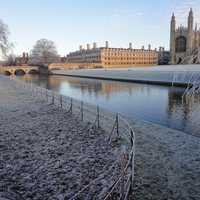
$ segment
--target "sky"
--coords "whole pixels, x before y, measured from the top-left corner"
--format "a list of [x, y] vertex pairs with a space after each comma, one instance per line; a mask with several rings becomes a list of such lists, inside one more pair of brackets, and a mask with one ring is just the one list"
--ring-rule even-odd
[[9, 26], [10, 34], [10, 40], [15, 44], [14, 53], [19, 55], [23, 52], [29, 52], [37, 40], [44, 38], [54, 41], [58, 50], [59, 54], [63, 56], [70, 52], [78, 49], [80, 44], [86, 46], [87, 43], [97, 42], [97, 46], [103, 46], [106, 40], [111, 47], [128, 47], [129, 42], [132, 42], [134, 48], [140, 48], [143, 44], [146, 48], [150, 43], [154, 49], [163, 46], [169, 50], [170, 19], [173, 11], [177, 19], [177, 23], [185, 25], [187, 21], [187, 15], [191, 6], [194, 11], [195, 21], [200, 25], [200, 0], [0, 0], [0, 18]]

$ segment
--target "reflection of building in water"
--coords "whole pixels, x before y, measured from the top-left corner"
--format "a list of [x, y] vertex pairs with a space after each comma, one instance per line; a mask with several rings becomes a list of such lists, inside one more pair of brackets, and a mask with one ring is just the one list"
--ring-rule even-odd
[[148, 92], [150, 88], [145, 86], [143, 87], [139, 84], [126, 83], [109, 81], [103, 80], [102, 82], [101, 80], [87, 79], [68, 78], [67, 79], [67, 83], [70, 84], [70, 87], [80, 89], [82, 94], [95, 94], [95, 96], [101, 95], [105, 95], [107, 98], [108, 100], [114, 93], [127, 92], [130, 96], [135, 91], [141, 91], [146, 90], [144, 91]]
[[145, 88], [146, 88], [147, 91], [150, 88], [148, 87], [142, 87], [138, 84], [125, 83], [119, 82], [108, 81], [102, 80], [104, 81], [99, 80], [80, 78], [67, 77], [58, 76], [60, 77], [52, 76], [53, 77], [50, 76], [48, 80], [48, 85], [49, 85], [53, 88], [58, 88], [60, 87], [62, 83], [66, 83], [70, 85], [71, 88], [75, 88], [80, 89], [82, 94], [95, 94], [95, 96], [102, 95], [102, 94], [106, 96], [108, 98], [115, 93], [121, 92], [122, 91], [127, 92], [131, 95], [135, 89], [136, 91], [141, 90], [142, 90]]
[[185, 127], [186, 125], [187, 120], [188, 120], [191, 109], [190, 111], [190, 105], [183, 101], [182, 96], [184, 92], [184, 89], [182, 88], [170, 88], [168, 94], [168, 118], [171, 119], [176, 118], [177, 112], [182, 112], [182, 119], [181, 123], [183, 126], [181, 127]]
[[106, 46], [104, 47], [97, 48], [97, 47], [96, 43], [94, 43], [92, 48], [91, 49], [89, 44], [87, 44], [87, 49], [83, 49], [83, 46], [80, 46], [80, 48], [78, 51], [72, 52], [67, 56], [67, 62], [70, 63], [96, 63], [96, 67], [103, 67], [107, 68], [112, 67], [129, 67], [137, 65], [154, 65], [158, 64], [158, 54], [156, 50], [152, 50], [150, 44], [147, 50], [143, 46], [142, 49], [133, 49], [131, 43], [129, 44], [129, 48], [110, 48], [108, 42], [106, 42]]

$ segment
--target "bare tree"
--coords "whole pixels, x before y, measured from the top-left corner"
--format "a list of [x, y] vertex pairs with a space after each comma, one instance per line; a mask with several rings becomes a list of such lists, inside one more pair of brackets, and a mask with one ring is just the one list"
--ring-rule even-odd
[[30, 57], [30, 64], [34, 65], [38, 65], [42, 66], [47, 65], [56, 62], [60, 61], [59, 60], [59, 58], [56, 47], [53, 41], [45, 39], [41, 39], [37, 41], [31, 52]]
[[6, 56], [6, 60], [4, 61], [4, 65], [9, 66], [15, 66], [16, 64], [16, 56], [14, 54], [10, 54]]
[[9, 49], [11, 48], [11, 44], [9, 42], [9, 38], [8, 40], [9, 32], [8, 27], [0, 18], [0, 54], [2, 57], [6, 56], [6, 53], [7, 55]]

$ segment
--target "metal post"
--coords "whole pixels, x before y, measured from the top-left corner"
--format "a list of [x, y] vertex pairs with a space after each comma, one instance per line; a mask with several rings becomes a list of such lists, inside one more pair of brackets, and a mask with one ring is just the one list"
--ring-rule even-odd
[[60, 105], [62, 109], [62, 95], [60, 95]]
[[100, 128], [100, 119], [99, 106], [97, 106], [97, 127]]
[[124, 153], [121, 161], [121, 169], [122, 173], [121, 182], [121, 188], [119, 189], [121, 189], [120, 193], [121, 191], [120, 198], [122, 200], [124, 199], [125, 190], [124, 192], [125, 187], [124, 189], [125, 180], [125, 176], [124, 178], [125, 174], [124, 175], [125, 171], [124, 173], [125, 163], [125, 156]]
[[134, 148], [135, 148], [134, 145], [135, 145], [134, 142], [134, 134], [132, 130], [133, 129], [130, 130], [131, 136], [131, 146], [132, 152], [131, 157], [131, 161], [130, 165], [131, 169], [131, 188], [133, 192], [134, 186], [134, 153], [135, 155]]
[[119, 136], [119, 118], [117, 113], [116, 115], [116, 126], [117, 136]]
[[71, 97], [71, 102], [70, 109], [71, 115], [73, 112], [73, 99]]
[[46, 99], [48, 103], [48, 90], [46, 88]]
[[54, 104], [54, 92], [52, 92], [52, 104]]
[[84, 120], [83, 115], [83, 101], [81, 101], [81, 120], [83, 121]]

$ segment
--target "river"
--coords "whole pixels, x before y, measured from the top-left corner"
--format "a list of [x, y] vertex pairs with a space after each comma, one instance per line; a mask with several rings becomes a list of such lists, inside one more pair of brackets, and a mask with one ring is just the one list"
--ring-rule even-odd
[[200, 130], [200, 124], [198, 119], [200, 108], [200, 104], [196, 103], [190, 106], [187, 104], [182, 102], [182, 97], [184, 90], [184, 88], [162, 86], [133, 83], [120, 82], [116, 81], [97, 80], [93, 79], [77, 78], [62, 76], [54, 76], [44, 77], [37, 75], [27, 75], [19, 77], [20, 79], [33, 82], [38, 85], [58, 92], [61, 94], [68, 96], [94, 104], [98, 104], [102, 107], [112, 111], [121, 113], [131, 118], [136, 118], [156, 123], [192, 134], [198, 135]]

